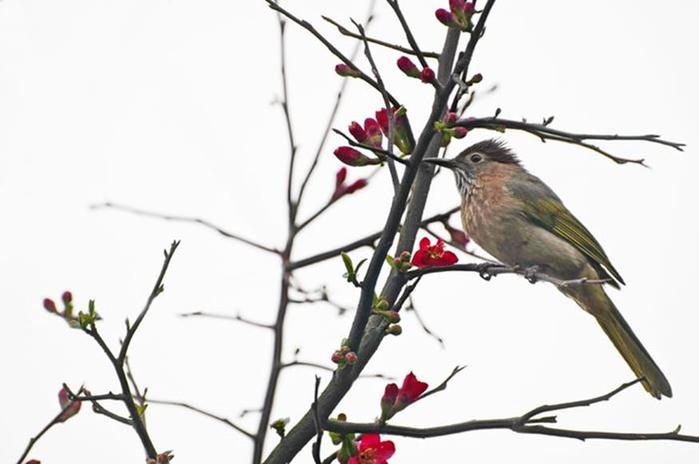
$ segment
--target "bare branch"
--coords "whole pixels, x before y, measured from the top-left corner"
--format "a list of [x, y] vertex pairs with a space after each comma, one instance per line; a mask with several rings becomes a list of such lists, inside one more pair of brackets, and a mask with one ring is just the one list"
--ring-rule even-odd
[[407, 39], [414, 53], [412, 54], [416, 55], [419, 61], [423, 68], [427, 67], [429, 66], [425, 59], [424, 53], [423, 53], [418, 45], [410, 28], [401, 10], [399, 5], [398, 0], [387, 0], [387, 2], [391, 7], [396, 15], [405, 33]]
[[471, 129], [482, 128], [501, 132], [507, 129], [519, 130], [539, 137], [542, 141], [551, 140], [578, 145], [601, 154], [619, 164], [632, 163], [644, 165], [644, 159], [634, 159], [618, 157], [586, 141], [591, 140], [614, 141], [643, 141], [668, 146], [682, 152], [685, 144], [666, 140], [655, 134], [639, 135], [595, 134], [575, 133], [554, 129], [545, 124], [535, 124], [522, 121], [511, 120], [493, 117], [458, 120], [455, 125]]
[[639, 379], [621, 386], [602, 396], [584, 400], [543, 406], [536, 408], [520, 416], [500, 419], [474, 420], [442, 426], [422, 428], [417, 428], [375, 423], [353, 423], [328, 420], [324, 425], [325, 430], [341, 433], [376, 433], [418, 438], [428, 438], [449, 435], [477, 430], [500, 429], [508, 429], [514, 432], [571, 438], [580, 440], [595, 439], [624, 440], [657, 440], [678, 441], [699, 443], [699, 436], [679, 434], [679, 427], [670, 432], [652, 433], [590, 431], [562, 429], [539, 424], [546, 423], [556, 423], [556, 418], [552, 416], [536, 418], [541, 413], [588, 406], [607, 400], [629, 387], [638, 383]]
[[[366, 36], [366, 41], [407, 54], [414, 56], [418, 54], [413, 49], [393, 44], [374, 38]], [[361, 40], [363, 39], [360, 35], [350, 31], [340, 24], [327, 16], [321, 16], [323, 19], [336, 27], [340, 33], [346, 36]], [[440, 54], [435, 52], [422, 52], [422, 55], [426, 58], [439, 59]]]
[[[308, 31], [318, 39], [327, 49], [344, 63], [359, 73], [358, 78], [362, 80], [378, 91], [381, 91], [376, 81], [363, 72], [349, 59], [343, 54], [308, 22], [298, 18], [272, 0], [265, 0], [268, 4], [270, 8], [282, 14], [300, 26]], [[394, 106], [401, 106], [399, 102], [389, 93], [389, 98]]]
[[278, 255], [282, 253], [278, 250], [255, 242], [251, 240], [225, 230], [218, 226], [206, 220], [200, 218], [165, 214], [154, 212], [117, 204], [110, 202], [104, 202], [106, 203], [91, 205], [90, 209], [112, 209], [130, 213], [136, 215], [160, 219], [169, 221], [193, 223], [198, 224], [215, 231], [223, 236], [261, 250]]
[[218, 319], [237, 321], [242, 323], [256, 327], [268, 329], [274, 329], [274, 325], [254, 321], [246, 318], [240, 315], [241, 314], [232, 315], [216, 313], [200, 311], [194, 311], [196, 312], [182, 313], [178, 315], [183, 318], [196, 317]]
[[187, 409], [218, 421], [230, 427], [253, 440], [255, 439], [255, 435], [234, 423], [230, 420], [224, 417], [202, 409], [185, 402], [177, 401], [154, 399], [150, 399], [146, 400], [151, 404], [157, 404], [175, 406]]

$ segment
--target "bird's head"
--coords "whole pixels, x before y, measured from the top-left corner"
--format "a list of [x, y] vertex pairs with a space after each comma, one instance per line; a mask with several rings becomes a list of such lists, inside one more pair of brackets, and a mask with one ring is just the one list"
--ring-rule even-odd
[[486, 172], [491, 172], [507, 165], [521, 166], [517, 156], [502, 142], [494, 139], [490, 139], [472, 145], [464, 150], [458, 155], [452, 159], [438, 158], [426, 158], [422, 160], [425, 162], [435, 164], [451, 170], [454, 174], [457, 186], [462, 195], [466, 195], [468, 190], [475, 180], [482, 174]]

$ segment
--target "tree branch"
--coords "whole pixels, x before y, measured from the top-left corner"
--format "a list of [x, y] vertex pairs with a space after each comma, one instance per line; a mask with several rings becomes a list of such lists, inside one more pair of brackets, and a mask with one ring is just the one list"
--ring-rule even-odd
[[340, 433], [374, 433], [419, 438], [428, 438], [449, 435], [477, 430], [500, 429], [508, 429], [514, 432], [572, 438], [580, 440], [595, 439], [626, 440], [661, 440], [691, 442], [699, 443], [699, 436], [679, 434], [679, 428], [669, 432], [653, 433], [589, 431], [562, 429], [539, 424], [546, 423], [556, 423], [556, 416], [536, 417], [543, 413], [573, 408], [590, 406], [610, 399], [641, 380], [637, 380], [624, 384], [609, 393], [593, 398], [571, 402], [540, 406], [520, 416], [500, 419], [474, 420], [442, 426], [418, 428], [376, 423], [354, 423], [329, 420], [324, 424], [324, 430]]
[[274, 248], [263, 245], [241, 236], [225, 230], [218, 226], [204, 219], [193, 217], [164, 214], [113, 203], [111, 202], [91, 205], [90, 209], [113, 209], [137, 215], [170, 221], [179, 222], [195, 223], [215, 231], [225, 237], [245, 244], [257, 249], [278, 255], [281, 255], [280, 251]]
[[519, 130], [539, 137], [542, 141], [551, 140], [578, 145], [596, 152], [619, 164], [632, 163], [644, 165], [644, 159], [634, 159], [618, 157], [592, 144], [585, 142], [589, 140], [624, 141], [644, 141], [671, 147], [681, 152], [686, 144], [665, 140], [654, 134], [638, 135], [597, 134], [575, 133], [550, 128], [547, 124], [537, 124], [494, 117], [481, 118], [462, 119], [456, 122], [455, 125], [471, 129], [482, 128], [501, 132], [507, 129]]

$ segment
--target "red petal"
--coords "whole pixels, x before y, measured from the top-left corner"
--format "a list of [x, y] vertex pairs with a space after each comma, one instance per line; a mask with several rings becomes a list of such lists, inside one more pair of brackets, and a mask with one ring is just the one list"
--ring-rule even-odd
[[428, 385], [427, 383], [419, 381], [413, 373], [414, 372], [410, 372], [405, 378], [402, 386], [400, 390], [399, 395], [404, 404], [408, 404], [413, 402], [427, 389]]
[[426, 251], [430, 246], [430, 241], [427, 237], [423, 237], [420, 241], [419, 243], [419, 247], [421, 251]]
[[426, 263], [426, 259], [428, 258], [427, 253], [425, 250], [419, 249], [421, 250], [416, 251], [413, 256], [411, 262], [411, 263], [419, 268], [423, 268], [428, 266], [430, 265]]
[[442, 258], [443, 265], [452, 265], [458, 262], [458, 258], [457, 255], [450, 251], [445, 251], [445, 252]]
[[395, 444], [391, 441], [385, 441], [380, 443], [374, 447], [374, 464], [384, 464], [395, 452]]
[[359, 450], [360, 452], [370, 448], [374, 447], [380, 443], [380, 434], [364, 434], [360, 437]]

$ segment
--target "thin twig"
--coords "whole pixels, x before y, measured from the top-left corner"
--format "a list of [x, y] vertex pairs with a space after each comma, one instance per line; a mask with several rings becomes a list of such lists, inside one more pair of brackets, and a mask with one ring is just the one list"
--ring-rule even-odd
[[406, 166], [409, 166], [410, 164], [409, 160], [404, 159], [394, 154], [390, 149], [388, 150], [370, 145], [358, 142], [354, 140], [343, 132], [337, 129], [332, 129], [332, 131], [342, 137], [352, 146], [372, 151], [373, 152], [378, 155], [382, 155], [386, 157], [390, 160], [394, 161]]
[[448, 387], [448, 382], [456, 375], [463, 370], [467, 366], [455, 366], [453, 370], [443, 382], [436, 387], [422, 394], [416, 401], [421, 400], [434, 394], [444, 390]]
[[[366, 41], [410, 55], [418, 55], [413, 49], [394, 44], [391, 44], [382, 40], [366, 36]], [[340, 24], [327, 16], [320, 16], [326, 21], [330, 23], [336, 27], [340, 33], [346, 36], [361, 40], [363, 39], [360, 35], [350, 31]], [[427, 52], [421, 52], [425, 58], [439, 59], [440, 55], [439, 53], [426, 51]]]
[[170, 221], [181, 222], [194, 223], [216, 231], [223, 236], [261, 250], [278, 255], [282, 253], [277, 249], [263, 245], [241, 236], [230, 232], [206, 220], [195, 217], [172, 215], [155, 212], [109, 202], [91, 205], [90, 209], [113, 209], [137, 215]]
[[458, 120], [454, 125], [472, 129], [480, 128], [501, 131], [505, 129], [511, 129], [523, 131], [539, 137], [542, 141], [551, 140], [578, 145], [597, 152], [619, 164], [632, 163], [644, 165], [644, 159], [635, 159], [618, 157], [592, 144], [585, 142], [589, 140], [616, 141], [643, 141], [668, 146], [682, 152], [685, 144], [662, 139], [659, 135], [651, 134], [639, 135], [597, 134], [575, 133], [554, 129], [545, 124], [537, 124], [493, 117]]
[[157, 404], [175, 406], [187, 409], [218, 421], [230, 427], [253, 440], [255, 439], [255, 435], [234, 423], [230, 420], [222, 416], [210, 412], [182, 401], [177, 401], [154, 399], [149, 398], [147, 403], [153, 404]]
[[[344, 63], [359, 73], [358, 78], [364, 81], [378, 91], [381, 91], [376, 81], [363, 72], [349, 59], [343, 54], [307, 21], [298, 18], [280, 6], [272, 0], [265, 0], [268, 4], [270, 8], [282, 14], [300, 26], [308, 31], [318, 39], [327, 49]], [[397, 107], [401, 106], [397, 99], [389, 93], [389, 98], [393, 104]]]
[[408, 301], [408, 305], [405, 310], [414, 314], [417, 321], [420, 326], [425, 333], [429, 336], [435, 339], [444, 349], [445, 343], [442, 337], [437, 334], [432, 330], [428, 328], [421, 316], [414, 303], [413, 297], [409, 295]]
[[268, 329], [274, 329], [274, 326], [271, 324], [263, 323], [251, 320], [244, 317], [239, 314], [233, 315], [209, 312], [199, 311], [194, 311], [196, 312], [182, 313], [178, 315], [183, 318], [196, 317], [217, 319], [237, 321], [251, 326], [256, 327]]
[[397, 0], [387, 0], [388, 3], [394, 11], [405, 33], [407, 39], [413, 51], [413, 54], [416, 55], [423, 68], [429, 67], [424, 54], [419, 47], [409, 26], [401, 10]]
[[[350, 80], [342, 78], [339, 90], [337, 94], [332, 108], [313, 158], [313, 160], [302, 182], [297, 198], [297, 203], [300, 204], [304, 195], [307, 186], [317, 166], [318, 162], [327, 142], [328, 138], [344, 96], [346, 88]], [[372, 0], [368, 7], [365, 23], [365, 27], [368, 28], [373, 18], [373, 13], [376, 0]], [[357, 43], [350, 54], [350, 60], [354, 62], [359, 52], [361, 43]]]
[[359, 32], [364, 44], [364, 51], [378, 86], [383, 100], [388, 120], [388, 149], [386, 153], [388, 157], [388, 165], [393, 186], [394, 193], [398, 191], [399, 185], [399, 180], [395, 164], [395, 157], [393, 154], [393, 144], [395, 136], [395, 121], [391, 107], [389, 96], [377, 66], [374, 60], [362, 25], [352, 20], [352, 22]]

